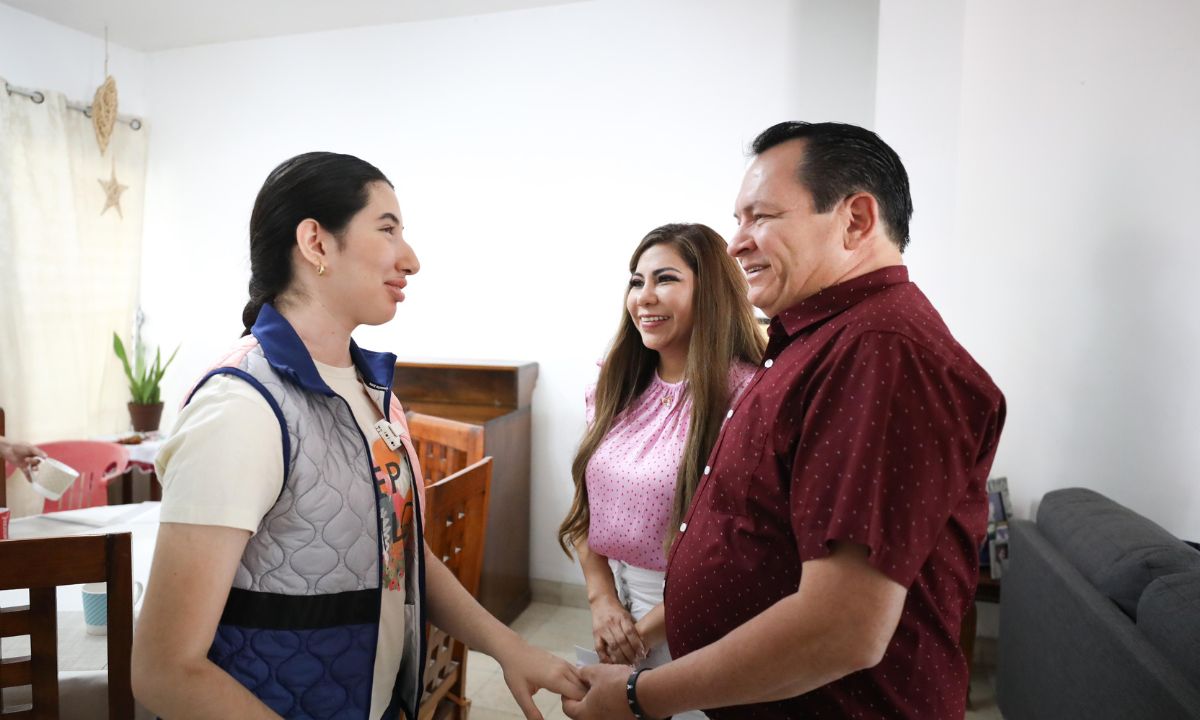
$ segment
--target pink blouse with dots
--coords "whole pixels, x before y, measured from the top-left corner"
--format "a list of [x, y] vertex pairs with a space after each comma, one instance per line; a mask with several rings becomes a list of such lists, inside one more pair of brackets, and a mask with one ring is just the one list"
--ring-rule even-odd
[[[666, 383], [656, 373], [645, 391], [615, 418], [611, 429], [589, 460], [585, 475], [590, 515], [588, 540], [591, 551], [638, 567], [662, 572], [667, 570], [663, 542], [670, 517], [678, 470], [686, 442], [692, 405], [691, 395], [685, 392], [687, 382]], [[756, 370], [755, 366], [738, 362], [730, 370], [731, 399], [736, 399], [748, 384]], [[593, 384], [586, 393], [586, 419], [590, 426], [595, 415], [595, 388]]]

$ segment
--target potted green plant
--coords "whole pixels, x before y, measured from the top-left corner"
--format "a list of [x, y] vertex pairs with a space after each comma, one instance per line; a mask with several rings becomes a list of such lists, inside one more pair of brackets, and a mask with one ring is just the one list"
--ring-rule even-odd
[[145, 363], [145, 349], [137, 339], [134, 345], [134, 362], [132, 366], [129, 360], [123, 343], [115, 331], [113, 337], [113, 348], [116, 355], [121, 361], [129, 383], [132, 400], [128, 405], [133, 430], [139, 432], [151, 432], [158, 429], [163, 408], [160, 396], [160, 383], [165, 373], [178, 351], [178, 346], [164, 365], [161, 360], [161, 351], [156, 349], [153, 364]]

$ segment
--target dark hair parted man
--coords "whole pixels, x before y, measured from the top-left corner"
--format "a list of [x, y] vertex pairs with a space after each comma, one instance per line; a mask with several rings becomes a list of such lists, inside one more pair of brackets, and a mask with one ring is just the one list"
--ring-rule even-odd
[[747, 274], [750, 301], [770, 316], [770, 342], [758, 371], [726, 420], [670, 554], [665, 590], [668, 642], [674, 662], [637, 674], [609, 666], [583, 669], [590, 691], [581, 703], [563, 702], [571, 717], [666, 717], [683, 710], [702, 709], [712, 718], [963, 718], [968, 685], [967, 664], [957, 638], [978, 581], [978, 550], [987, 528], [986, 482], [1006, 415], [1003, 396], [988, 375], [954, 339], [936, 310], [909, 277], [902, 260], [912, 211], [907, 175], [897, 154], [871, 131], [845, 124], [786, 122], [759, 135], [734, 208], [739, 227], [728, 248]]

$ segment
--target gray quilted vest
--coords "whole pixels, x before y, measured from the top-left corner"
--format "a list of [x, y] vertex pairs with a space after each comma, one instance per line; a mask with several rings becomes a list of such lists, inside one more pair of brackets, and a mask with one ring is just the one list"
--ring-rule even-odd
[[[283, 489], [244, 551], [208, 657], [284, 718], [367, 718], [370, 710], [381, 601], [383, 542], [381, 524], [393, 500], [379, 490], [368, 444], [344, 399], [334, 393], [321, 379], [305, 347], [288, 322], [271, 305], [264, 306], [251, 333], [257, 343], [247, 342], [226, 363], [205, 375], [191, 394], [216, 374], [238, 376], [260, 391], [280, 422], [285, 467]], [[395, 718], [402, 709], [409, 718], [416, 718], [424, 655], [424, 549], [420, 507], [413, 512], [416, 542], [406, 546], [404, 655], [384, 718]], [[396, 356], [362, 350], [352, 343], [351, 357], [386, 419], [391, 421], [390, 384]], [[418, 468], [413, 464], [413, 484], [421, 482]]]

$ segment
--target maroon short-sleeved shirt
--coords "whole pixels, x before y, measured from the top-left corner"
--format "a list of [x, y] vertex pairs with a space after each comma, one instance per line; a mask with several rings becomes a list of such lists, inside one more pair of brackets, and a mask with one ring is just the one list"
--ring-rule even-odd
[[667, 631], [671, 654], [676, 658], [712, 643], [798, 589], [802, 563], [827, 556], [834, 540], [868, 546], [870, 564], [909, 590], [901, 619], [881, 664], [785, 701], [705, 711], [711, 718], [963, 718], [968, 678], [958, 632], [978, 580], [978, 550], [986, 531], [986, 480], [1004, 421], [1004, 397], [985, 372], [952, 337], [941, 318], [900, 265], [876, 271], [822, 291], [774, 317], [764, 363], [732, 411], [718, 439], [669, 562], [665, 591]]

